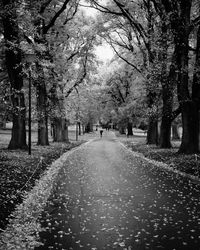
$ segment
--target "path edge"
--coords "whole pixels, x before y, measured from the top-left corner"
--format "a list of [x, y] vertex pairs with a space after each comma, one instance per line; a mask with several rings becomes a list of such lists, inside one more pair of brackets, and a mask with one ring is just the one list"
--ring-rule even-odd
[[124, 144], [121, 141], [117, 140], [121, 146], [127, 150], [136, 157], [139, 158], [140, 158], [157, 167], [160, 168], [164, 169], [170, 172], [172, 172], [181, 176], [185, 178], [187, 178], [194, 182], [198, 183], [199, 185], [200, 181], [200, 178], [196, 177], [198, 176], [191, 175], [186, 173], [173, 168], [169, 165], [165, 163], [158, 161], [150, 159], [146, 157], [141, 153], [140, 153], [133, 151]]
[[38, 221], [39, 217], [47, 203], [47, 201], [51, 193], [53, 187], [53, 183], [56, 178], [58, 174], [60, 169], [63, 167], [64, 163], [70, 155], [84, 147], [93, 141], [95, 139], [91, 139], [77, 147], [73, 148], [66, 152], [53, 162], [36, 183], [34, 187], [28, 192], [23, 195], [23, 202], [16, 206], [15, 210], [11, 213], [10, 217], [9, 222], [6, 228], [0, 235], [0, 250], [31, 250], [42, 244], [39, 241], [39, 234], [42, 230], [40, 223]]

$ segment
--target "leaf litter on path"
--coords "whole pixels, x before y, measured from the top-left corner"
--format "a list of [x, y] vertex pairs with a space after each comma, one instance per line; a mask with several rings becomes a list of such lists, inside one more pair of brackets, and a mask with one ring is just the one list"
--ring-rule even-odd
[[161, 170], [141, 159], [132, 155], [119, 145], [116, 141], [95, 141], [80, 150], [77, 151], [66, 160], [64, 166], [60, 169], [52, 189], [50, 198], [40, 220], [41, 225], [45, 231], [40, 233], [41, 240], [45, 246], [36, 248], [37, 249], [75, 249], [161, 249], [166, 246], [170, 249], [185, 249], [189, 246], [194, 249], [198, 247], [200, 240], [198, 237], [198, 231], [200, 219], [199, 187], [189, 182], [182, 178], [177, 179], [176, 175]]

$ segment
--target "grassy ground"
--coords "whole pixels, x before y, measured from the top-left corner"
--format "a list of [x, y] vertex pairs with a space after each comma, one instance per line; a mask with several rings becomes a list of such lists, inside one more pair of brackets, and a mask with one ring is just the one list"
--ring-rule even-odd
[[54, 160], [60, 157], [63, 153], [80, 144], [84, 141], [84, 137], [78, 138], [80, 139], [77, 143], [75, 140], [75, 132], [70, 130], [69, 135], [71, 142], [67, 144], [65, 143], [53, 143], [50, 137], [50, 145], [43, 147], [36, 145], [36, 132], [32, 132], [32, 154], [33, 155], [29, 156], [27, 151], [14, 150], [10, 151], [7, 148], [11, 135], [9, 130], [1, 130], [0, 133], [0, 174], [0, 186], [1, 184], [0, 193], [0, 231], [4, 229], [7, 224], [9, 215], [14, 209], [16, 205], [22, 201], [23, 195], [25, 191], [29, 191], [35, 184], [35, 181], [39, 179], [43, 173]]
[[127, 138], [127, 137], [116, 132], [116, 134], [119, 140], [127, 146], [127, 147], [136, 152], [141, 153], [147, 158], [162, 162], [167, 164], [171, 167], [178, 170], [195, 176], [200, 177], [200, 155], [198, 154], [186, 155], [180, 154], [179, 155], [178, 150], [180, 143], [180, 141], [172, 141], [172, 146], [174, 146], [170, 149], [162, 149], [158, 147], [155, 145], [146, 145], [146, 136], [141, 132], [142, 133], [137, 132], [134, 136]]

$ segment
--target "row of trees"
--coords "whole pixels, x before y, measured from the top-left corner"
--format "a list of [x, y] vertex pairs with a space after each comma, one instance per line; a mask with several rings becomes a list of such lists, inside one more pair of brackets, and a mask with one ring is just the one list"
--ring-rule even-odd
[[[87, 19], [83, 13], [79, 8], [79, 0], [72, 1], [68, 0], [62, 0], [58, 1], [50, 0], [26, 0], [21, 2], [16, 0], [0, 0], [1, 17], [0, 22], [2, 60], [1, 61], [1, 85], [4, 90], [8, 92], [7, 97], [7, 105], [12, 116], [13, 126], [11, 140], [9, 144], [9, 149], [27, 149], [26, 136], [27, 90], [27, 80], [31, 80], [34, 87], [34, 91], [32, 91], [32, 117], [38, 122], [38, 145], [49, 145], [49, 119], [53, 128], [53, 137], [54, 141], [68, 141], [68, 133], [67, 128], [69, 121], [65, 103], [67, 98], [82, 85], [88, 83], [91, 76], [90, 72], [95, 72], [95, 60], [93, 50], [96, 43], [95, 39], [96, 35], [95, 23]], [[3, 99], [5, 105], [5, 96]]]
[[[172, 122], [180, 113], [182, 122], [183, 131], [181, 144], [179, 152], [186, 153], [194, 153], [199, 151], [199, 115], [200, 93], [199, 89], [200, 83], [200, 10], [199, 1], [193, 0], [148, 0], [128, 1], [114, 0], [105, 6], [94, 0], [90, 0], [92, 6], [104, 13], [102, 20], [102, 31], [101, 35], [113, 48], [117, 55], [131, 67], [134, 73], [140, 74], [144, 79], [146, 95], [146, 101], [148, 112], [148, 122], [147, 143], [151, 144], [153, 143], [158, 144], [163, 148], [171, 147], [170, 136]], [[157, 127], [159, 118], [161, 121], [160, 137], [158, 137]]]
[[[198, 0], [139, 0], [135, 1], [113, 0], [102, 6], [102, 1], [92, 0], [83, 1], [89, 6], [101, 12], [96, 22], [91, 18], [86, 18], [80, 10], [84, 4], [79, 0], [25, 0], [20, 3], [16, 0], [0, 0], [1, 17], [0, 21], [1, 43], [2, 58], [0, 59], [2, 65], [0, 75], [4, 87], [7, 77], [10, 83], [9, 99], [11, 103], [13, 126], [9, 148], [26, 148], [26, 132], [25, 128], [26, 106], [26, 77], [29, 71], [35, 90], [35, 96], [31, 98], [35, 106], [35, 112], [38, 125], [38, 145], [48, 145], [48, 122], [50, 117], [55, 141], [67, 141], [67, 131], [68, 117], [74, 113], [74, 120], [84, 122], [87, 128], [91, 127], [91, 120], [98, 116], [99, 106], [94, 105], [92, 109], [90, 103], [95, 103], [93, 98], [100, 100], [105, 121], [110, 117], [118, 123], [122, 133], [126, 123], [131, 134], [131, 127], [138, 117], [142, 118], [144, 123], [148, 122], [147, 143], [152, 144], [158, 144], [163, 148], [171, 147], [170, 136], [172, 121], [181, 113], [183, 132], [181, 145], [179, 151], [183, 153], [195, 153], [199, 151], [199, 110], [200, 92], [199, 88], [200, 74], [200, 6]], [[94, 53], [94, 48], [103, 38], [113, 49], [118, 59], [122, 60], [125, 64], [113, 71], [111, 75], [102, 79], [105, 85], [103, 90], [96, 89], [89, 91], [89, 84], [97, 82], [94, 77], [96, 68]], [[34, 63], [23, 63], [27, 53], [35, 56]], [[160, 136], [158, 137], [158, 120], [161, 120]], [[84, 106], [83, 111], [77, 104], [78, 99]], [[78, 111], [74, 112], [72, 106]], [[79, 86], [85, 86], [82, 90]], [[8, 89], [4, 88], [6, 94]]]

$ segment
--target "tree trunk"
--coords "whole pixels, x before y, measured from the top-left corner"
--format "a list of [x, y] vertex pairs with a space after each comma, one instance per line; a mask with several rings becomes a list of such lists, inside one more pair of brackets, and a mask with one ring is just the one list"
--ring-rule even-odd
[[82, 130], [84, 136], [85, 131], [85, 127], [83, 123], [82, 126]]
[[57, 117], [53, 119], [53, 138], [54, 142], [69, 142], [68, 131], [68, 127], [67, 120], [66, 118], [58, 117], [60, 118]]
[[19, 47], [20, 42], [19, 41], [19, 33], [17, 20], [17, 16], [15, 6], [16, 2], [13, 0], [2, 0], [3, 8], [4, 8], [4, 12], [2, 16], [2, 20], [4, 32], [5, 44], [6, 42], [5, 51], [5, 59], [6, 65], [11, 87], [11, 99], [13, 108], [12, 110], [13, 124], [12, 131], [11, 140], [8, 147], [10, 149], [27, 149], [26, 138], [25, 116], [26, 114], [25, 106], [24, 95], [22, 91], [23, 83], [22, 71], [21, 60], [21, 53]]
[[162, 103], [163, 101], [162, 116], [160, 130], [159, 146], [162, 148], [171, 148], [171, 121], [173, 102], [173, 93], [174, 77], [172, 77], [174, 71], [174, 67], [171, 66], [170, 69], [169, 75], [167, 78], [167, 54], [168, 50], [167, 37], [168, 26], [167, 26], [165, 18], [163, 17], [161, 21], [161, 35], [160, 46], [161, 48], [159, 54], [159, 58], [161, 62], [161, 74], [160, 79], [161, 77], [162, 93]]
[[160, 135], [159, 146], [162, 148], [171, 148], [171, 122], [169, 118], [165, 116], [162, 116], [161, 128]]
[[130, 122], [128, 122], [127, 127], [127, 132], [128, 130], [127, 136], [133, 136], [132, 125], [132, 123]]
[[180, 149], [179, 147], [179, 152], [182, 153], [190, 154], [191, 153], [195, 153], [199, 152], [199, 139], [198, 141], [199, 133], [199, 112], [196, 103], [195, 103], [191, 101], [190, 102], [184, 103], [182, 107], [182, 114], [183, 132], [182, 139]]
[[173, 93], [170, 84], [168, 82], [162, 86], [162, 98], [163, 102], [162, 117], [160, 132], [159, 145], [162, 148], [171, 148], [171, 123], [172, 107]]
[[119, 133], [122, 134], [126, 134], [125, 131], [125, 127], [121, 125], [119, 125]]
[[81, 135], [81, 124], [82, 123], [78, 122], [78, 126], [79, 136]]
[[147, 133], [147, 144], [156, 144], [157, 146], [158, 142], [158, 123], [157, 119], [150, 117], [149, 120], [148, 128]]
[[[13, 123], [11, 140], [8, 147], [10, 149], [28, 149], [28, 147], [26, 143], [26, 135], [25, 116], [26, 114], [25, 109], [24, 95], [22, 94], [18, 94], [18, 99], [15, 95], [10, 99], [12, 99], [13, 109]], [[24, 108], [23, 110], [19, 110], [19, 108], [15, 108], [14, 110], [14, 107], [17, 107]]]
[[186, 1], [180, 1], [179, 11], [179, 15], [176, 15], [177, 19], [173, 19], [172, 24], [173, 29], [174, 33], [174, 37], [176, 57], [177, 75], [177, 86], [178, 100], [181, 107], [182, 114], [182, 121], [183, 131], [181, 145], [179, 149], [179, 153], [194, 153], [198, 152], [198, 142], [199, 124], [199, 120], [197, 104], [189, 94], [188, 79], [188, 65], [189, 43], [190, 26], [191, 10], [191, 0]]
[[42, 81], [38, 81], [36, 85], [37, 91], [37, 103], [38, 121], [38, 140], [37, 144], [40, 145], [49, 145], [48, 134], [48, 121], [47, 102], [47, 97], [46, 88], [45, 84], [44, 79], [39, 79]]
[[[194, 73], [192, 89], [192, 99], [194, 103], [195, 103], [199, 111], [200, 107], [200, 24], [197, 31], [197, 39], [196, 54], [196, 58], [195, 62]], [[198, 138], [199, 140], [198, 145], [199, 143], [199, 152], [200, 150], [200, 134], [199, 134]], [[200, 133], [200, 128], [199, 127], [199, 131]], [[199, 7], [200, 9], [200, 4]], [[200, 116], [200, 112], [199, 115]], [[200, 119], [200, 117], [198, 118]], [[199, 120], [198, 121], [199, 123]]]
[[88, 133], [93, 132], [93, 125], [91, 121], [90, 121], [86, 124], [85, 129], [85, 133]]

